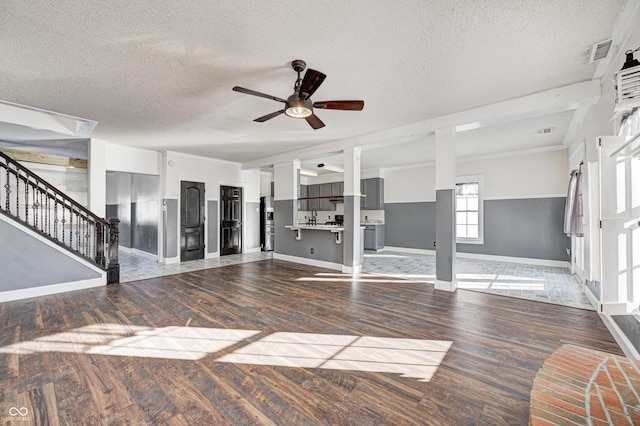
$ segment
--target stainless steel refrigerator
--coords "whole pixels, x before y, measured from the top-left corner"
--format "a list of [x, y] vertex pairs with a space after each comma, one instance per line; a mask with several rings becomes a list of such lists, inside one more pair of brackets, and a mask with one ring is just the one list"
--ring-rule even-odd
[[273, 197], [260, 197], [260, 235], [261, 251], [274, 251], [274, 216]]

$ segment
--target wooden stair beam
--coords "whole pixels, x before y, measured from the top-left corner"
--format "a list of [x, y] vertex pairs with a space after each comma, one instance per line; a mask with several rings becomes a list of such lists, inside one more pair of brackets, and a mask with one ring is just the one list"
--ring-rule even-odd
[[0, 148], [0, 151], [4, 153], [15, 161], [21, 161], [59, 166], [67, 167], [80, 168], [88, 169], [88, 161], [83, 159], [77, 158], [54, 155], [9, 148]]

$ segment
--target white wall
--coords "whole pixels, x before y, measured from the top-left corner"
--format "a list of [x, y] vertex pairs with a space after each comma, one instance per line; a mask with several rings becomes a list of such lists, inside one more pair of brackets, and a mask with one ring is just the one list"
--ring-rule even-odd
[[[573, 238], [573, 246], [580, 248], [578, 253], [580, 257], [576, 262], [576, 273], [585, 279], [602, 280], [603, 303], [601, 308], [604, 313], [621, 314], [636, 309], [640, 303], [640, 249], [640, 235], [631, 227], [625, 231], [617, 232], [616, 226], [610, 226], [609, 217], [600, 217], [598, 202], [600, 191], [598, 187], [598, 171], [599, 167], [597, 141], [597, 137], [614, 135], [620, 119], [614, 112], [615, 105], [614, 73], [620, 70], [625, 61], [624, 51], [637, 49], [640, 45], [640, 8], [637, 3], [630, 2], [628, 8], [635, 3], [636, 10], [627, 15], [633, 19], [628, 37], [614, 53], [616, 58], [614, 64], [601, 79], [602, 87], [602, 95], [597, 105], [590, 108], [583, 123], [570, 143], [570, 152], [575, 153], [571, 159], [570, 166], [575, 166], [575, 161], [584, 160], [583, 173], [583, 191], [585, 202], [585, 238]], [[624, 173], [633, 163], [629, 159], [619, 161], [622, 173], [614, 172], [602, 177], [604, 185], [610, 185], [608, 193], [604, 193], [608, 205], [617, 207], [620, 205], [625, 207], [612, 216], [621, 216], [638, 219], [633, 194], [640, 193], [638, 178], [629, 178], [633, 174]], [[600, 233], [607, 235], [612, 233], [616, 234], [616, 240], [607, 248], [601, 249]], [[605, 224], [605, 230], [601, 231], [598, 226], [601, 219]], [[635, 58], [640, 60], [640, 52], [635, 52]], [[608, 269], [614, 271], [607, 276]], [[607, 245], [607, 237], [602, 242]], [[638, 160], [634, 160], [637, 169]], [[599, 259], [604, 259], [602, 266]]]
[[[161, 161], [163, 169], [165, 170], [162, 188], [162, 198], [179, 199], [180, 195], [180, 181], [186, 181], [201, 182], [205, 184], [206, 201], [218, 201], [219, 207], [220, 195], [220, 186], [233, 186], [243, 188], [244, 203], [259, 203], [261, 187], [261, 176], [260, 169], [242, 170], [240, 164], [232, 162], [172, 152], [165, 152]], [[243, 241], [245, 245], [244, 250], [257, 248], [255, 247], [247, 247], [245, 242], [257, 240], [253, 237], [259, 233], [259, 224], [245, 222], [243, 228]], [[206, 257], [215, 257], [219, 255], [219, 251], [215, 253], [206, 253]], [[173, 258], [164, 260], [170, 263], [177, 260]], [[205, 235], [205, 241], [208, 241], [208, 235]], [[179, 234], [176, 241], [180, 241]], [[204, 229], [208, 234], [207, 227]], [[217, 245], [219, 246], [219, 235]]]
[[82, 205], [88, 207], [88, 173], [87, 169], [75, 168], [20, 161], [23, 165], [43, 179]]
[[273, 173], [269, 172], [260, 172], [260, 197], [271, 197], [271, 183], [273, 180]]
[[[458, 161], [456, 165], [456, 176], [479, 175], [484, 176], [484, 199], [539, 198], [565, 196], [569, 177], [569, 171], [567, 163], [567, 149], [542, 152], [536, 152], [467, 161]], [[428, 202], [435, 202], [435, 165], [428, 165], [389, 169], [384, 170], [385, 182], [385, 203]]]

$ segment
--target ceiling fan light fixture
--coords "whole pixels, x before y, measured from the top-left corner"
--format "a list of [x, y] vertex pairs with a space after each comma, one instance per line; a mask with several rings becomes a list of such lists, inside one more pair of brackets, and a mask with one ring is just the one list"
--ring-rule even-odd
[[313, 114], [312, 106], [310, 101], [298, 99], [296, 95], [294, 94], [287, 100], [285, 112], [286, 115], [293, 118], [307, 118]]

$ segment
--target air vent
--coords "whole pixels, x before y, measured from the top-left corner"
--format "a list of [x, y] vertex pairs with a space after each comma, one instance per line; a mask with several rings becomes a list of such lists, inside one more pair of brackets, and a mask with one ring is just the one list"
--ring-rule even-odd
[[589, 64], [606, 58], [611, 48], [612, 44], [612, 39], [608, 39], [594, 44], [592, 47], [589, 60]]

